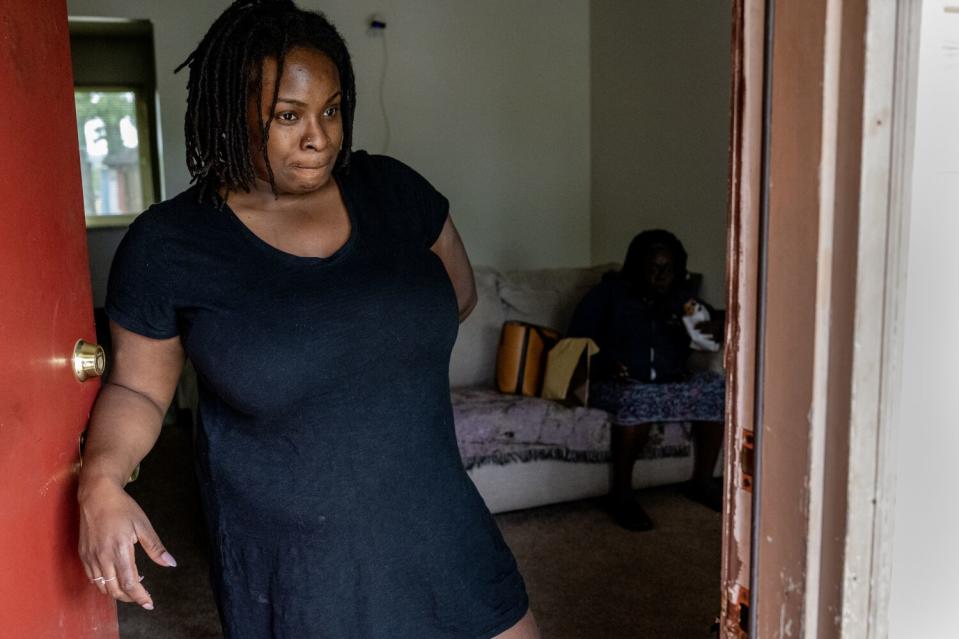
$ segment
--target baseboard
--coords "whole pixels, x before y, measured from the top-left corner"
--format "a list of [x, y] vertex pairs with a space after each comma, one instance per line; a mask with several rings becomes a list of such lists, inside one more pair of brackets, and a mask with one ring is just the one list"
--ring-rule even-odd
[[[537, 460], [503, 465], [489, 464], [470, 469], [468, 473], [491, 512], [498, 513], [604, 495], [608, 492], [610, 476], [610, 463], [589, 463], [554, 460]], [[692, 476], [693, 460], [691, 456], [637, 461], [633, 476], [634, 489], [686, 481]]]

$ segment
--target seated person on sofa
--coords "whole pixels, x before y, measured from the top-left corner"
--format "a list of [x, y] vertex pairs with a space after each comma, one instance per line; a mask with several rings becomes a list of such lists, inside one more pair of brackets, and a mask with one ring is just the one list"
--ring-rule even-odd
[[[611, 515], [621, 526], [633, 530], [650, 530], [654, 525], [636, 500], [631, 485], [634, 462], [646, 443], [652, 423], [691, 421], [695, 455], [693, 479], [683, 489], [684, 495], [721, 511], [721, 486], [711, 478], [723, 440], [724, 377], [716, 372], [689, 372], [690, 338], [683, 323], [684, 304], [694, 297], [687, 286], [686, 251], [678, 238], [664, 230], [648, 230], [634, 237], [621, 270], [607, 272], [600, 283], [587, 293], [576, 308], [567, 335], [591, 337], [601, 349], [592, 360], [591, 404], [612, 413], [611, 441], [612, 477], [608, 505]], [[714, 319], [695, 327], [719, 341], [723, 323]]]

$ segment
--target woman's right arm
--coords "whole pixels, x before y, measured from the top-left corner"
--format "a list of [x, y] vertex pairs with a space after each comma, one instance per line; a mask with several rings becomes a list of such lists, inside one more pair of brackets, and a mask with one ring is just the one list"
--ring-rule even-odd
[[130, 331], [111, 321], [110, 325], [114, 352], [109, 382], [102, 387], [94, 406], [87, 435], [79, 478], [78, 497], [80, 516], [79, 553], [89, 578], [102, 577], [111, 581], [97, 584], [101, 591], [121, 601], [135, 602], [148, 609], [153, 609], [152, 598], [140, 583], [134, 559], [134, 544], [139, 542], [152, 561], [164, 566], [175, 565], [157, 536], [145, 514], [124, 489], [124, 485], [136, 466], [153, 447], [159, 435], [165, 413], [172, 400], [185, 358], [179, 337], [167, 339], [151, 339]]

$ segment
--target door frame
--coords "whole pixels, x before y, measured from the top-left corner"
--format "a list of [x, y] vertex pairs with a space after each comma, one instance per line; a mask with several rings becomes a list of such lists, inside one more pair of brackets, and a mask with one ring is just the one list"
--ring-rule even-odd
[[920, 3], [907, 0], [805, 0], [801, 3], [766, 0], [733, 0], [731, 152], [727, 275], [728, 279], [726, 489], [723, 532], [721, 633], [723, 637], [884, 637], [888, 595], [893, 469], [891, 443], [896, 414], [903, 315], [911, 144]]
[[912, 173], [912, 154], [915, 129], [921, 2], [902, 0], [895, 2], [870, 1], [866, 29], [867, 64], [864, 73], [864, 91], [859, 254], [855, 327], [857, 355], [852, 368], [852, 410], [850, 415], [847, 485], [848, 502], [842, 564], [841, 637], [858, 639], [879, 639], [887, 636], [887, 615], [891, 569], [896, 455], [894, 447], [898, 432], [906, 290]]
[[761, 242], [763, 153], [763, 95], [765, 22], [765, 8], [762, 1], [734, 0], [732, 4], [730, 153], [727, 249], [727, 322], [724, 365], [727, 373], [724, 456], [724, 496], [720, 627], [722, 636], [729, 639], [746, 637], [751, 595], [751, 540], [753, 492], [756, 488], [755, 417], [758, 330]]

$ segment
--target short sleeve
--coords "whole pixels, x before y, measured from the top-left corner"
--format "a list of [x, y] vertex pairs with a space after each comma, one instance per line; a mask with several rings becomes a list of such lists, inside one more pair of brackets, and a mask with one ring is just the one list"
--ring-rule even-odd
[[155, 221], [149, 220], [149, 212], [141, 215], [131, 224], [119, 245], [112, 262], [108, 282], [105, 311], [109, 318], [130, 331], [155, 339], [171, 338], [178, 334], [177, 321], [170, 283], [171, 274], [164, 264], [163, 254], [165, 244]]
[[426, 194], [425, 201], [426, 205], [424, 209], [425, 213], [425, 225], [424, 242], [427, 247], [431, 246], [436, 242], [440, 235], [444, 226], [449, 213], [449, 200], [427, 183], [432, 193]]
[[425, 178], [412, 168], [397, 160], [383, 156], [378, 156], [382, 163], [381, 167], [388, 175], [394, 190], [407, 205], [412, 216], [410, 223], [417, 238], [427, 247], [432, 246], [438, 238], [443, 228], [449, 213], [449, 201]]

